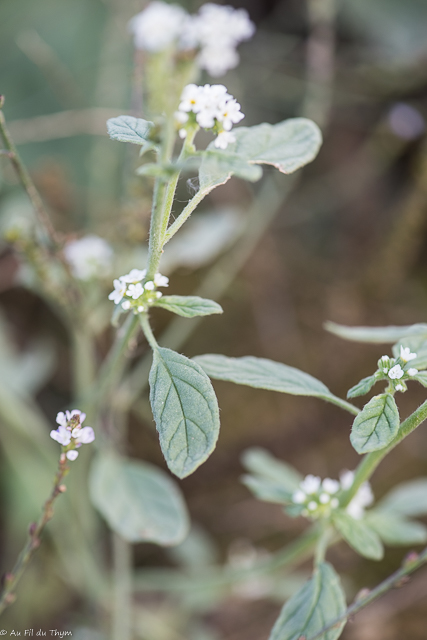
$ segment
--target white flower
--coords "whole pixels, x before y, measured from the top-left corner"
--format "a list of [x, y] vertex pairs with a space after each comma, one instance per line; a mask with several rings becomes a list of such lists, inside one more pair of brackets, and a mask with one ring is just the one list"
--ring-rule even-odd
[[154, 282], [152, 281], [147, 281], [144, 286], [146, 290], [150, 291], [154, 290], [155, 286]]
[[143, 294], [144, 290], [144, 286], [139, 282], [135, 284], [130, 284], [126, 292], [131, 297], [136, 300], [137, 299]]
[[80, 417], [79, 418], [79, 424], [83, 423], [87, 415], [79, 410], [66, 410], [66, 413], [61, 412], [57, 413], [56, 422], [62, 426], [66, 426], [69, 421], [76, 416]]
[[67, 446], [71, 441], [71, 434], [69, 430], [64, 426], [59, 426], [57, 430], [52, 430], [50, 433], [50, 437], [62, 445]]
[[72, 274], [77, 278], [81, 280], [87, 280], [97, 277], [102, 277], [110, 271], [113, 252], [109, 244], [101, 237], [94, 235], [89, 235], [80, 239], [68, 242], [64, 249], [64, 256], [70, 267]]
[[156, 287], [167, 287], [169, 282], [169, 278], [159, 273], [156, 273], [154, 277], [154, 283]]
[[109, 294], [108, 299], [114, 301], [115, 304], [119, 304], [126, 292], [126, 287], [127, 289], [126, 283], [116, 279], [113, 281], [114, 287], [114, 291]]
[[404, 374], [403, 370], [399, 364], [393, 366], [388, 373], [389, 378], [392, 379], [398, 379], [402, 378]]
[[347, 513], [352, 517], [357, 520], [362, 518], [365, 512], [365, 508], [373, 503], [374, 498], [371, 487], [369, 482], [364, 482], [361, 486], [354, 497], [349, 504], [346, 509]]
[[318, 506], [316, 502], [314, 501], [310, 501], [307, 506], [307, 507], [309, 511], [313, 511], [317, 509]]
[[354, 479], [354, 472], [349, 470], [343, 470], [340, 474], [340, 483], [343, 490], [347, 490], [348, 489], [353, 485]]
[[321, 493], [319, 497], [319, 500], [321, 504], [326, 504], [330, 502], [331, 497], [329, 494], [325, 493]]
[[236, 50], [231, 46], [214, 45], [210, 46], [207, 46], [202, 49], [197, 58], [197, 62], [201, 69], [205, 69], [211, 76], [216, 77], [222, 76], [230, 69], [237, 67], [240, 61], [240, 57]]
[[414, 368], [410, 368], [407, 370], [407, 374], [410, 376], [414, 376], [418, 373], [418, 369]]
[[238, 123], [244, 118], [244, 114], [240, 110], [241, 106], [234, 98], [229, 100], [221, 102], [218, 109], [217, 119], [221, 122], [223, 127], [226, 131], [230, 131], [233, 125]]
[[119, 278], [120, 281], [126, 283], [130, 283], [135, 284], [141, 281], [145, 278], [146, 274], [146, 269], [142, 270], [136, 269], [132, 269], [129, 274], [124, 275]]
[[416, 358], [417, 357], [417, 353], [411, 353], [410, 347], [406, 347], [400, 346], [400, 358], [405, 362], [407, 362]]
[[75, 438], [77, 444], [87, 444], [93, 442], [95, 439], [95, 435], [92, 427], [88, 426], [80, 429], [74, 429], [72, 433], [73, 438]]
[[313, 494], [318, 491], [320, 487], [321, 481], [320, 477], [309, 474], [304, 479], [300, 484], [301, 489], [308, 494]]
[[292, 496], [292, 501], [297, 504], [303, 504], [305, 501], [307, 497], [305, 493], [301, 490], [298, 490], [294, 492]]
[[336, 480], [329, 478], [325, 478], [322, 483], [322, 489], [329, 494], [333, 494], [337, 493], [340, 488], [340, 483]]
[[131, 307], [131, 302], [128, 300], [124, 300], [121, 305], [121, 307], [125, 310], [129, 310]]
[[181, 101], [179, 105], [179, 111], [177, 112], [182, 112], [186, 113], [191, 112], [197, 113], [201, 111], [205, 106], [206, 102], [206, 92], [204, 91], [204, 87], [193, 84], [190, 84], [185, 86], [181, 95]]
[[70, 461], [74, 461], [78, 456], [79, 454], [78, 452], [74, 450], [71, 450], [66, 453], [67, 460], [68, 458]]
[[229, 143], [230, 144], [236, 142], [236, 139], [233, 133], [226, 131], [222, 131], [224, 132], [219, 133], [217, 137], [214, 142], [215, 147], [221, 149], [226, 149]]
[[185, 124], [188, 120], [188, 113], [179, 110], [174, 113], [175, 120], [180, 124]]
[[65, 413], [61, 412], [59, 412], [56, 417], [56, 421], [58, 424], [62, 426], [66, 426], [67, 422], [67, 418]]
[[135, 48], [144, 49], [151, 52], [158, 52], [163, 50], [179, 38], [183, 30], [188, 14], [182, 7], [165, 3], [160, 1], [155, 1], [148, 4], [147, 8], [132, 18], [129, 24], [129, 29], [134, 35]]
[[401, 384], [397, 384], [395, 388], [396, 388], [397, 391], [404, 391], [405, 389], [403, 385]]

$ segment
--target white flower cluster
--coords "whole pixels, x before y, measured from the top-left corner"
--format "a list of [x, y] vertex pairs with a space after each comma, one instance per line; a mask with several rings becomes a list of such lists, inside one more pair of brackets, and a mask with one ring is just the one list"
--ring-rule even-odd
[[395, 390], [400, 391], [406, 391], [407, 388], [402, 378], [407, 379], [416, 375], [419, 371], [414, 367], [406, 368], [406, 364], [417, 357], [417, 353], [412, 353], [409, 347], [404, 347], [400, 346], [400, 356], [397, 360], [384, 355], [378, 362], [379, 371], [388, 377], [391, 381], [402, 380], [402, 382], [394, 383]]
[[[198, 86], [194, 84], [189, 84], [183, 90], [176, 118], [181, 125], [192, 125], [195, 121], [202, 128], [215, 130], [218, 134], [215, 140], [215, 147], [222, 149], [226, 149], [229, 143], [235, 142], [235, 137], [231, 132], [232, 126], [243, 120], [244, 114], [240, 111], [241, 105], [227, 91], [225, 85], [210, 85]], [[180, 129], [180, 136], [184, 137], [188, 134], [185, 126]]]
[[161, 292], [155, 291], [156, 287], [167, 287], [169, 282], [168, 278], [159, 273], [155, 274], [153, 281], [142, 283], [146, 276], [146, 270], [132, 269], [128, 274], [121, 276], [113, 281], [114, 286], [114, 290], [109, 294], [108, 298], [113, 301], [116, 305], [120, 304], [124, 310], [128, 310], [133, 309], [134, 313], [138, 313], [145, 312], [154, 301], [162, 296]]
[[61, 412], [57, 414], [56, 420], [59, 426], [50, 432], [50, 437], [67, 449], [65, 456], [71, 461], [75, 460], [79, 455], [77, 449], [83, 444], [87, 444], [93, 442], [95, 438], [94, 432], [91, 426], [81, 427], [87, 415], [78, 410], [67, 411], [65, 413]]
[[79, 239], [68, 242], [64, 249], [64, 256], [70, 267], [72, 273], [77, 279], [84, 280], [88, 280], [98, 277], [102, 277], [110, 271], [113, 251], [109, 244], [101, 237], [92, 234]]
[[236, 49], [239, 43], [250, 38], [255, 33], [255, 26], [251, 21], [246, 10], [209, 3], [202, 5], [197, 15], [190, 15], [180, 6], [155, 0], [148, 5], [142, 12], [133, 17], [129, 24], [129, 29], [133, 34], [136, 48], [146, 50], [153, 53], [161, 51], [174, 44], [183, 50], [196, 49], [200, 50], [197, 59], [199, 67], [206, 70], [213, 76], [221, 76], [239, 63], [239, 56]]
[[[334, 509], [339, 508], [339, 499], [335, 496], [339, 491], [348, 489], [352, 486], [354, 479], [354, 473], [350, 471], [343, 471], [340, 476], [340, 481], [329, 478], [325, 478], [323, 482], [319, 476], [307, 475], [300, 484], [300, 488], [293, 493], [292, 500], [294, 504], [303, 506], [302, 515], [307, 517], [316, 518], [328, 515]], [[347, 513], [355, 519], [361, 519], [364, 514], [364, 509], [373, 502], [373, 495], [369, 483], [365, 482], [358, 491], [346, 508]]]

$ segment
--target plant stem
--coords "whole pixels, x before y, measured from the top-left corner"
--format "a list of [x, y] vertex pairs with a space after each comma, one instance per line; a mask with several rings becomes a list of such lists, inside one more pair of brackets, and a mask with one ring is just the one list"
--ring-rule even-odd
[[164, 240], [165, 245], [177, 232], [187, 220], [198, 205], [205, 197], [208, 193], [208, 191], [203, 191], [199, 190], [199, 191], [188, 203], [179, 216], [166, 232]]
[[6, 149], [8, 153], [6, 154], [10, 159], [13, 166], [27, 194], [36, 213], [37, 218], [41, 227], [44, 231], [47, 237], [53, 245], [59, 244], [59, 239], [46, 211], [40, 196], [26, 168], [21, 159], [7, 127], [4, 115], [2, 109], [2, 102], [0, 96], [0, 134], [3, 139]]
[[121, 538], [116, 532], [112, 534], [113, 545], [114, 570], [113, 572], [114, 588], [114, 601], [112, 631], [112, 640], [131, 640], [132, 634], [132, 549], [130, 544]]
[[423, 421], [427, 419], [427, 400], [422, 405], [401, 424], [397, 436], [388, 446], [381, 450], [372, 452], [365, 455], [356, 470], [353, 484], [347, 491], [343, 493], [341, 500], [341, 507], [346, 507], [355, 495], [362, 484], [369, 479], [385, 456], [405, 438], [413, 432]]
[[332, 397], [328, 396], [327, 400], [333, 404], [342, 408], [348, 411], [354, 415], [359, 415], [357, 414], [361, 411], [356, 406], [336, 396]]
[[153, 351], [156, 351], [158, 348], [158, 344], [155, 338], [150, 325], [149, 321], [148, 314], [140, 314], [139, 319], [140, 317], [140, 323], [145, 336]]
[[383, 595], [392, 588], [397, 586], [408, 576], [427, 562], [427, 548], [420, 554], [414, 554], [414, 558], [407, 560], [401, 568], [386, 579], [375, 588], [367, 593], [367, 595], [356, 600], [352, 605], [348, 607], [344, 614], [327, 625], [314, 635], [305, 639], [308, 640], [317, 640], [324, 637], [324, 634], [338, 625], [352, 615], [356, 613], [379, 597]]
[[7, 573], [4, 578], [4, 587], [0, 597], [0, 616], [5, 609], [15, 601], [16, 597], [14, 592], [16, 587], [35, 551], [40, 545], [40, 537], [46, 524], [53, 516], [53, 504], [58, 495], [64, 492], [66, 488], [61, 484], [69, 470], [68, 462], [65, 454], [61, 454], [58, 469], [56, 474], [53, 488], [51, 493], [44, 505], [42, 513], [37, 523], [30, 524], [28, 539], [15, 564], [11, 572]]

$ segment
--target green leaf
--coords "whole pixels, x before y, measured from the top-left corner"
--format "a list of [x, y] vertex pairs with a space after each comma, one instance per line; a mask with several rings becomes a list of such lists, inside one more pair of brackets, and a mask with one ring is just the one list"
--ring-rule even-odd
[[197, 296], [164, 296], [155, 302], [155, 306], [160, 307], [184, 317], [191, 318], [197, 316], [204, 316], [223, 313], [222, 307], [217, 303], [211, 300], [202, 298]]
[[123, 142], [133, 143], [141, 146], [141, 154], [156, 147], [155, 143], [149, 138], [155, 126], [153, 122], [148, 121], [130, 116], [124, 115], [107, 120], [107, 128], [110, 138]]
[[254, 447], [246, 450], [242, 456], [242, 464], [248, 471], [252, 473], [274, 481], [285, 487], [292, 492], [298, 489], [300, 483], [303, 479], [303, 476], [291, 466], [282, 461], [277, 459], [266, 450], [258, 447]]
[[178, 168], [173, 165], [163, 165], [155, 163], [147, 163], [142, 165], [135, 170], [138, 175], [143, 175], [148, 177], [161, 178], [165, 181], [169, 180], [172, 176], [178, 172]]
[[395, 401], [392, 395], [385, 393], [373, 397], [356, 417], [353, 423], [350, 439], [353, 446], [357, 452], [361, 454], [382, 449], [388, 445], [395, 437], [399, 429], [400, 421], [398, 409]]
[[206, 372], [211, 378], [228, 381], [257, 388], [266, 389], [296, 395], [317, 397], [334, 402], [336, 398], [323, 383], [310, 375], [287, 365], [269, 360], [250, 356], [239, 358], [230, 358], [222, 355], [212, 354], [207, 354], [193, 358]]
[[197, 363], [169, 349], [160, 347], [154, 351], [153, 364], [150, 373], [150, 400], [155, 421], [160, 438], [160, 444], [167, 463], [172, 472], [181, 478], [190, 474], [209, 457], [215, 447], [219, 432], [219, 411], [216, 397], [209, 378]]
[[94, 462], [90, 479], [90, 490], [92, 502], [108, 523], [111, 528], [129, 542], [153, 542], [166, 546], [179, 544], [189, 532], [189, 519], [185, 503], [175, 482], [163, 471], [145, 462], [133, 461], [121, 458], [112, 453], [98, 455]]
[[418, 381], [422, 386], [427, 387], [427, 371], [421, 371], [423, 372], [418, 372], [414, 377], [413, 375], [412, 379]]
[[244, 475], [241, 479], [244, 485], [260, 500], [282, 504], [288, 504], [294, 491], [298, 489], [300, 483], [303, 478], [297, 471], [290, 466], [272, 456], [269, 452], [261, 448], [251, 448], [244, 452], [242, 459], [242, 464], [253, 475]]
[[[344, 614], [346, 610], [346, 602], [339, 578], [332, 566], [328, 563], [320, 563], [315, 570], [312, 577], [284, 606], [270, 634], [269, 640], [298, 640], [302, 638], [309, 638], [315, 635], [324, 627]], [[319, 640], [336, 640], [340, 636], [346, 621], [342, 620], [337, 626], [323, 634]]]
[[253, 127], [239, 127], [233, 130], [236, 140], [223, 151], [216, 151], [213, 141], [209, 146], [206, 154], [203, 158], [199, 172], [200, 187], [202, 191], [209, 191], [218, 185], [223, 184], [234, 174], [249, 180], [258, 180], [262, 173], [259, 169], [255, 174], [253, 166], [248, 178], [245, 174], [248, 166], [263, 164], [273, 165], [283, 173], [288, 174], [293, 172], [312, 161], [316, 157], [322, 141], [321, 133], [317, 125], [310, 120], [303, 118], [293, 118], [274, 125], [264, 123]]
[[365, 518], [370, 528], [374, 530], [387, 545], [404, 545], [421, 544], [427, 541], [427, 527], [421, 523], [403, 518], [393, 513], [382, 512], [376, 509], [369, 512]]
[[362, 520], [356, 520], [344, 511], [335, 511], [332, 516], [334, 525], [338, 531], [346, 541], [356, 552], [365, 557], [370, 559], [379, 560], [383, 557], [384, 551], [381, 541], [377, 533], [372, 529]]
[[363, 379], [349, 390], [346, 397], [351, 398], [356, 397], [367, 394], [371, 389], [374, 385], [377, 379], [373, 374]]
[[399, 485], [388, 493], [376, 507], [383, 512], [391, 512], [402, 515], [409, 516], [421, 516], [427, 514], [427, 478], [420, 478]]
[[422, 335], [427, 339], [427, 324], [417, 324], [406, 326], [370, 327], [351, 327], [342, 325], [329, 321], [325, 323], [325, 328], [332, 333], [344, 339], [352, 341], [368, 343], [394, 343], [407, 336]]

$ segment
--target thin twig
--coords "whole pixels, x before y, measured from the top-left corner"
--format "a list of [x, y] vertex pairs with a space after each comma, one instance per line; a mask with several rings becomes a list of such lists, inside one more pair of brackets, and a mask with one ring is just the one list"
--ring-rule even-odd
[[28, 539], [15, 564], [11, 572], [6, 573], [3, 579], [4, 586], [0, 596], [0, 616], [5, 609], [15, 601], [16, 597], [14, 593], [17, 585], [37, 548], [40, 546], [40, 538], [45, 526], [53, 516], [53, 504], [58, 495], [65, 492], [66, 488], [62, 483], [69, 470], [66, 455], [62, 452], [52, 491], [44, 505], [43, 510], [38, 522], [30, 525], [28, 535]]

